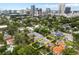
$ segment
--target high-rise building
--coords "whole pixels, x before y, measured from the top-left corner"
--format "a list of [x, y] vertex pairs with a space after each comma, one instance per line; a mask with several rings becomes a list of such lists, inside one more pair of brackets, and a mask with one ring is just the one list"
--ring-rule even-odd
[[65, 7], [65, 12], [66, 14], [71, 13], [71, 7]]
[[65, 4], [64, 3], [60, 3], [59, 6], [59, 14], [63, 15], [65, 10]]
[[50, 8], [46, 8], [46, 15], [47, 15], [51, 13], [51, 9]]
[[40, 9], [36, 8], [35, 7], [35, 12], [34, 16], [39, 16], [38, 10]]
[[58, 10], [52, 10], [52, 15], [54, 15], [58, 14]]
[[3, 14], [8, 14], [8, 10], [3, 10]]
[[16, 14], [17, 14], [17, 10], [13, 10], [13, 13]]
[[41, 7], [38, 11], [39, 16], [42, 16], [42, 9]]
[[22, 9], [20, 10], [20, 14], [26, 14], [26, 10]]
[[31, 16], [34, 16], [35, 12], [35, 5], [32, 5], [31, 8]]
[[26, 9], [26, 14], [30, 16], [30, 12], [31, 10], [27, 8]]
[[11, 13], [12, 15], [12, 10], [8, 10], [10, 15]]
[[33, 15], [38, 16], [42, 16], [42, 8], [36, 8], [35, 10], [35, 14]]
[[0, 15], [2, 13], [0, 9]]

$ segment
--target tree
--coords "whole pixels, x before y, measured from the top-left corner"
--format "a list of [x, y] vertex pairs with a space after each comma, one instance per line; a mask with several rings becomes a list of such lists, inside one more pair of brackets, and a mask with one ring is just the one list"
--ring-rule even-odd
[[7, 49], [6, 46], [7, 45], [0, 47], [0, 55], [3, 55], [6, 49]]
[[74, 48], [66, 48], [63, 52], [64, 55], [73, 55], [77, 54], [77, 53]]
[[17, 24], [15, 23], [17, 22], [11, 21], [13, 22], [9, 22], [7, 29], [7, 30], [10, 35], [14, 35], [18, 28]]
[[73, 34], [74, 39], [74, 43], [73, 41], [74, 44], [74, 47], [78, 49], [79, 49], [79, 33], [77, 34]]
[[30, 39], [27, 34], [28, 33], [16, 32], [15, 37], [15, 41], [14, 39], [15, 44], [29, 44], [30, 43]]
[[18, 54], [21, 55], [38, 55], [39, 53], [39, 51], [36, 51], [33, 47], [28, 45], [29, 46], [24, 46], [17, 51]]
[[3, 38], [3, 34], [1, 32], [0, 35], [0, 43], [3, 43], [4, 42]]
[[45, 36], [50, 33], [50, 31], [48, 27], [46, 26], [42, 26], [38, 28], [33, 29], [35, 30], [34, 31], [39, 33]]
[[13, 50], [12, 55], [18, 55], [17, 51], [21, 48], [22, 48], [22, 45], [16, 45]]
[[7, 25], [8, 21], [8, 19], [4, 16], [2, 17], [0, 17], [0, 25]]

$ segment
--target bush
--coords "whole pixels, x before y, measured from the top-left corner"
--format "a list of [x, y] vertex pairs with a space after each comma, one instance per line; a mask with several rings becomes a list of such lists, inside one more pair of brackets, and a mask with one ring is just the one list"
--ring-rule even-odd
[[38, 55], [39, 53], [39, 52], [35, 50], [32, 46], [23, 46], [23, 47], [18, 50], [17, 49], [17, 54], [20, 55]]
[[73, 55], [77, 54], [77, 53], [74, 48], [66, 48], [63, 52], [64, 55]]
[[3, 38], [3, 34], [1, 32], [0, 34], [0, 43], [4, 42]]
[[74, 41], [79, 42], [79, 33], [77, 34], [73, 34], [74, 40]]
[[7, 48], [5, 47], [7, 46], [2, 46], [4, 47], [0, 47], [0, 53], [2, 56]]

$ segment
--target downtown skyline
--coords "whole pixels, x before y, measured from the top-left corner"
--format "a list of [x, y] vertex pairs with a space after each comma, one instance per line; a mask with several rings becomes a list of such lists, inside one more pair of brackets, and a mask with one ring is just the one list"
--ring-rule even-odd
[[[15, 10], [26, 9], [26, 8], [30, 9], [31, 7], [31, 5], [35, 5], [36, 8], [42, 8], [44, 11], [46, 8], [50, 8], [52, 10], [58, 10], [59, 8], [59, 3], [0, 3], [0, 10]], [[78, 12], [79, 8], [79, 4], [65, 4], [65, 7], [71, 7], [72, 12], [73, 11], [77, 10]]]

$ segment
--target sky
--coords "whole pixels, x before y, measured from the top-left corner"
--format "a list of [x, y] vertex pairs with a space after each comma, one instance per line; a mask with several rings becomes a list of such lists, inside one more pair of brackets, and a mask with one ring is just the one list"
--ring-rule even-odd
[[[10, 10], [14, 9], [12, 10], [24, 9], [29, 8], [30, 10], [31, 6], [31, 5], [35, 5], [36, 8], [43, 8], [41, 9], [51, 8], [53, 10], [58, 10], [59, 4], [57, 3], [0, 3], [0, 10], [5, 10], [6, 9], [8, 10], [12, 9]], [[72, 10], [79, 10], [79, 4], [78, 3], [74, 4], [75, 3], [71, 4], [73, 3], [69, 4], [65, 4], [66, 8], [67, 6], [72, 8], [70, 9]]]

